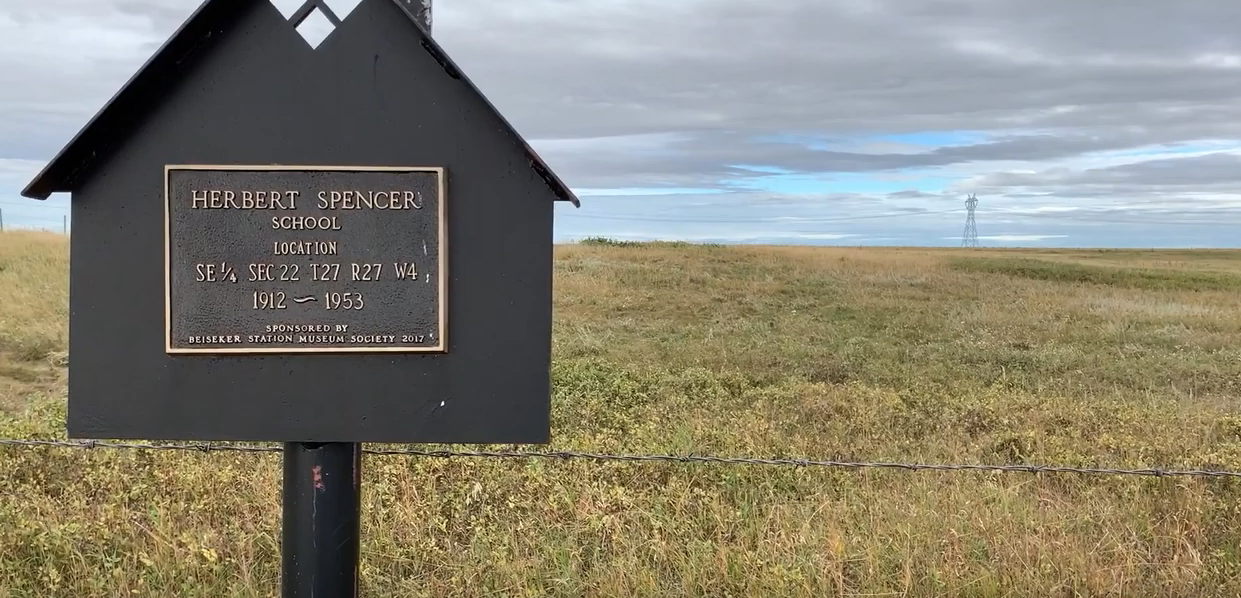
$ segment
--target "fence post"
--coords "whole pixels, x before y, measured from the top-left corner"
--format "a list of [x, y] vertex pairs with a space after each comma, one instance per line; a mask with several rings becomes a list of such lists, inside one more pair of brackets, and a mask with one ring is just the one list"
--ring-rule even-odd
[[360, 501], [361, 443], [292, 443], [284, 443], [282, 519], [282, 598], [354, 598], [358, 595], [360, 538]]

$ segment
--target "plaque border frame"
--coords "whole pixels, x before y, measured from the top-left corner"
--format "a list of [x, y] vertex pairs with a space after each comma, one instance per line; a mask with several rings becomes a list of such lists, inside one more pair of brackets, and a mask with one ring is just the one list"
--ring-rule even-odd
[[[262, 355], [285, 354], [430, 353], [446, 354], [448, 350], [448, 318], [447, 291], [448, 273], [446, 168], [442, 166], [389, 166], [209, 164], [165, 164], [163, 176], [164, 240], [164, 289], [165, 353], [169, 355]], [[438, 228], [437, 240], [438, 316], [438, 344], [431, 346], [299, 347], [198, 348], [174, 347], [172, 343], [171, 318], [171, 240], [170, 175], [171, 171], [267, 171], [323, 172], [431, 172], [436, 174], [438, 198], [437, 204]]]

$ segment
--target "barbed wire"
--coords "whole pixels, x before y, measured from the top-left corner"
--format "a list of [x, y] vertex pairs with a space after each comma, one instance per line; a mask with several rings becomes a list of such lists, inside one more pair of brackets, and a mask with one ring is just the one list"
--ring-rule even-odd
[[[381, 456], [401, 456], [439, 458], [530, 459], [609, 461], [614, 462], [660, 462], [771, 466], [815, 467], [853, 469], [893, 469], [909, 471], [979, 471], [1039, 474], [1044, 473], [1069, 473], [1073, 474], [1170, 477], [1241, 478], [1241, 471], [1197, 469], [1075, 467], [1071, 466], [1003, 464], [1004, 465], [823, 460], [795, 458], [730, 457], [709, 455], [633, 454], [614, 454], [571, 451], [523, 451], [435, 450], [403, 448], [364, 448], [362, 453]], [[89, 440], [0, 439], [0, 445], [28, 447], [53, 447], [79, 449], [109, 448], [113, 449], [189, 451], [206, 453], [217, 452], [282, 453], [282, 446], [252, 444], [212, 443], [144, 443]]]

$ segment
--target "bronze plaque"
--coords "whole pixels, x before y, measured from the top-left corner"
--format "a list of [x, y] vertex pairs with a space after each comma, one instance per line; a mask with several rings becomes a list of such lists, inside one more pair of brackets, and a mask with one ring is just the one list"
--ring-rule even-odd
[[445, 184], [443, 168], [284, 166], [235, 166], [171, 165], [165, 167], [166, 352], [176, 354], [399, 352], [446, 352], [446, 257]]

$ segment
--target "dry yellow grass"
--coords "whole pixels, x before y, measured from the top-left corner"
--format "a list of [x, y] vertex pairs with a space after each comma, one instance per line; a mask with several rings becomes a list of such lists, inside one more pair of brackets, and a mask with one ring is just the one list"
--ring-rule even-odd
[[[1241, 469], [1241, 252], [1041, 252], [595, 244], [557, 248], [553, 448], [599, 451], [702, 453], [856, 459]], [[836, 470], [704, 465], [368, 458], [364, 465], [364, 596], [1237, 596], [1241, 591], [1241, 484], [1230, 480]], [[276, 596], [279, 580], [279, 461], [274, 455], [186, 454], [3, 447], [0, 451], [0, 596]], [[0, 437], [63, 436], [67, 247], [59, 236], [0, 234]]]

